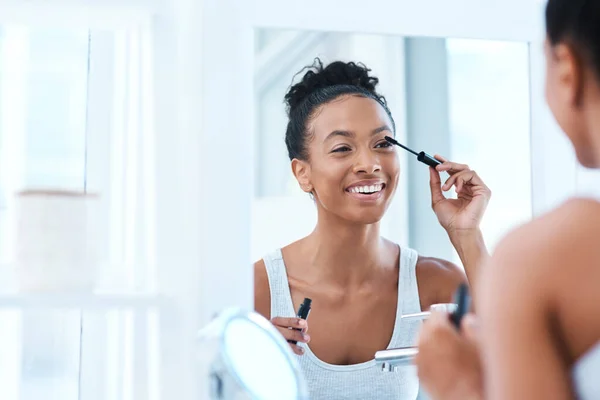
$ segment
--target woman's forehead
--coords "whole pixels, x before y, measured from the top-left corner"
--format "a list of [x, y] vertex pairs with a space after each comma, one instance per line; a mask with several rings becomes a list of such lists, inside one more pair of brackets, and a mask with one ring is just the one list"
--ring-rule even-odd
[[372, 99], [360, 96], [351, 95], [345, 96], [328, 103], [321, 107], [312, 119], [311, 127], [314, 134], [323, 139], [333, 131], [339, 130], [346, 131], [351, 131], [357, 134], [361, 134], [368, 133], [384, 125], [391, 126], [391, 122], [384, 108], [376, 101]]

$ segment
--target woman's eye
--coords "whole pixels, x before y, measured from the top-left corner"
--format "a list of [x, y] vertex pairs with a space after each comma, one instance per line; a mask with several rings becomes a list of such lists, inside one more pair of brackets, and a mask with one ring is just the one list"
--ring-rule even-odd
[[378, 148], [387, 148], [392, 146], [392, 144], [386, 141], [384, 141], [379, 143], [375, 146]]
[[343, 152], [350, 151], [350, 148], [346, 146], [342, 146], [337, 148], [333, 150], [331, 151], [333, 152]]

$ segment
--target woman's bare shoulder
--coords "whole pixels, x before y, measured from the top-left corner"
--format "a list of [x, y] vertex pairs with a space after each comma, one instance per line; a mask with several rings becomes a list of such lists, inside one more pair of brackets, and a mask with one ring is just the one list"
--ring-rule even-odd
[[254, 310], [266, 318], [270, 320], [270, 311], [271, 303], [270, 288], [264, 259], [261, 259], [254, 264]]
[[419, 295], [422, 309], [427, 309], [433, 304], [451, 302], [453, 294], [459, 284], [467, 282], [466, 276], [463, 270], [455, 264], [449, 261], [442, 259], [433, 257], [419, 256], [416, 267], [416, 274], [419, 291]]
[[[489, 329], [497, 334], [498, 338], [504, 335], [511, 345], [515, 343], [529, 345], [537, 339], [540, 344], [543, 339], [554, 340], [548, 337], [550, 331], [563, 341], [563, 348], [571, 359], [575, 359], [592, 343], [598, 340], [600, 326], [589, 319], [589, 315], [597, 315], [600, 310], [600, 298], [596, 283], [600, 280], [600, 247], [597, 240], [600, 235], [600, 203], [593, 200], [573, 199], [511, 232], [497, 246], [487, 264], [483, 266], [478, 298], [482, 302], [479, 306]], [[527, 330], [513, 328], [527, 324]]]
[[567, 201], [560, 206], [535, 220], [530, 225], [531, 228], [543, 229], [546, 228], [562, 228], [560, 229], [554, 229], [546, 232], [557, 237], [565, 236], [568, 234], [575, 233], [579, 235], [590, 230], [595, 231], [600, 231], [600, 226], [598, 223], [600, 220], [600, 202], [592, 199], [582, 198], [574, 198]]
[[498, 244], [488, 263], [484, 268], [481, 290], [487, 291], [504, 286], [507, 292], [525, 290], [537, 297], [540, 301], [544, 298], [548, 299], [569, 282], [580, 279], [595, 268], [600, 260], [600, 247], [597, 242], [600, 235], [600, 203], [593, 200], [581, 199], [572, 199], [553, 210], [512, 231]]
[[530, 266], [533, 267], [539, 266], [545, 268], [552, 264], [558, 266], [565, 258], [571, 259], [583, 253], [589, 256], [593, 256], [592, 248], [600, 248], [597, 244], [600, 233], [600, 203], [594, 200], [577, 198], [569, 200], [557, 208], [516, 229], [504, 238], [497, 247], [496, 253], [500, 256], [511, 256], [518, 259], [530, 255], [540, 262]]

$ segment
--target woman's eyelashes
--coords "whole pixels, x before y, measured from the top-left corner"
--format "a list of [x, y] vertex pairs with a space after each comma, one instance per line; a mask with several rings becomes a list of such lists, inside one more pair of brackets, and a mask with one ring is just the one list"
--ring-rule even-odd
[[332, 151], [332, 153], [338, 153], [350, 151], [352, 149], [348, 146], [341, 146], [334, 148]]
[[380, 142], [375, 146], [378, 148], [387, 148], [392, 147], [392, 144], [384, 140], [384, 141]]
[[[334, 153], [342, 153], [352, 151], [351, 147], [347, 145], [343, 145], [333, 149], [331, 152]], [[384, 149], [392, 147], [392, 144], [384, 140], [385, 141], [378, 142], [374, 147], [377, 149]]]

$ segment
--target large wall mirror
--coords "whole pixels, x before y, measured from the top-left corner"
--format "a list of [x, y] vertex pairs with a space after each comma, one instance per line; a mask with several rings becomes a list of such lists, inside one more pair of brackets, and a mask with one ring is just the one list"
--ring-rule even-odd
[[[478, 173], [492, 190], [493, 195], [482, 224], [482, 229], [487, 245], [492, 249], [506, 232], [532, 216], [529, 54], [529, 43], [455, 38], [413, 37], [271, 29], [256, 29], [255, 34], [254, 70], [255, 122], [255, 182], [252, 215], [252, 262], [269, 252], [304, 236], [312, 230], [316, 221], [314, 201], [300, 189], [292, 173], [284, 140], [287, 121], [283, 97], [291, 84], [301, 78], [302, 74], [294, 76], [317, 57], [326, 63], [336, 60], [362, 62], [380, 79], [379, 90], [386, 98], [397, 125], [397, 138], [412, 148], [432, 154], [440, 154], [454, 161], [467, 164]], [[408, 153], [402, 152], [400, 184], [395, 198], [382, 223], [382, 234], [392, 240], [416, 249], [422, 254], [450, 259], [460, 265], [460, 261], [430, 208], [429, 174], [427, 168]]]
[[[506, 232], [560, 201], [571, 189], [575, 164], [563, 153], [565, 143], [544, 101], [543, 13], [539, 4], [513, 0], [491, 2], [485, 6], [476, 0], [409, 2], [373, 1], [369, 10], [376, 10], [377, 18], [365, 17], [364, 2], [346, 1], [343, 12], [333, 2], [309, 1], [291, 11], [274, 0], [251, 0], [232, 12], [225, 0], [203, 9], [203, 31], [208, 32], [197, 66], [202, 66], [203, 88], [213, 90], [201, 96], [204, 134], [201, 138], [199, 179], [218, 196], [203, 195], [202, 231], [189, 236], [212, 239], [197, 242], [202, 264], [199, 288], [202, 314], [199, 321], [206, 321], [223, 306], [234, 303], [249, 308], [254, 306], [253, 262], [313, 231], [317, 219], [315, 203], [295, 182], [285, 144], [286, 116], [284, 97], [289, 87], [302, 76], [296, 74], [319, 57], [325, 64], [335, 60], [363, 62], [379, 80], [379, 92], [385, 96], [395, 120], [397, 139], [415, 150], [441, 155], [474, 168], [494, 193], [481, 226], [488, 248], [492, 251]], [[396, 195], [382, 222], [382, 235], [423, 255], [446, 259], [462, 265], [431, 208], [429, 170], [409, 154], [398, 149], [402, 171]], [[223, 153], [217, 150], [230, 132], [237, 140], [227, 145], [228, 162], [223, 162]], [[239, 176], [237, 186], [222, 177]], [[557, 177], [567, 186], [556, 190]]]

